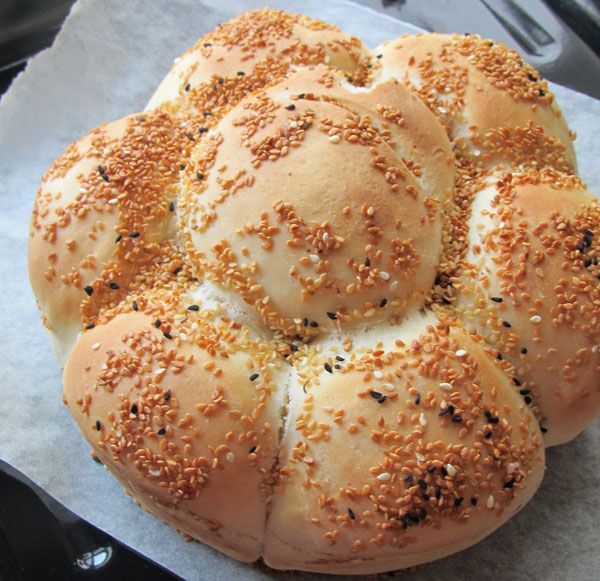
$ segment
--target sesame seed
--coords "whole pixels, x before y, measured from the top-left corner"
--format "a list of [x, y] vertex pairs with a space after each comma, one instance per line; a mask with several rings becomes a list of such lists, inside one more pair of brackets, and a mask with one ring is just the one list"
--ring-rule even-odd
[[408, 475], [408, 476], [404, 478], [404, 482], [408, 484], [412, 483], [414, 479], [414, 476], [411, 474]]
[[118, 284], [114, 282], [111, 282], [109, 285], [110, 288], [114, 290], [118, 290], [120, 288]]
[[166, 331], [165, 332], [164, 330], [163, 335], [166, 339], [172, 339], [172, 337], [170, 333]]
[[135, 404], [134, 403], [131, 407], [131, 413], [133, 414], [137, 414], [138, 412], [138, 406]]
[[189, 92], [190, 86], [189, 82], [184, 88], [184, 89], [187, 93], [188, 90]]
[[91, 296], [93, 293], [94, 289], [90, 286], [89, 285], [84, 287], [84, 290], [88, 296]]
[[353, 520], [355, 520], [355, 515], [352, 509], [350, 508], [347, 509], [347, 510], [349, 517]]
[[132, 232], [129, 235], [130, 238], [136, 238], [140, 236], [140, 232], [136, 231]]
[[457, 353], [455, 353], [457, 357], [464, 357], [467, 353], [467, 351], [463, 349], [460, 349], [455, 352]]
[[89, 330], [95, 327], [95, 324], [92, 323], [85, 326], [86, 331], [87, 330]]
[[492, 432], [488, 431], [484, 433], [484, 437], [485, 439], [489, 439], [492, 435]]
[[169, 389], [165, 392], [164, 396], [164, 400], [166, 401], [169, 401], [171, 398], [171, 390]]
[[501, 297], [491, 297], [491, 300], [495, 302], [499, 303], [503, 302], [503, 298]]
[[523, 354], [527, 354], [528, 350], [526, 349], [528, 348], [522, 347], [520, 351]]
[[100, 431], [101, 429], [101, 424], [100, 420], [96, 420], [95, 425], [97, 431]]
[[291, 104], [287, 106], [286, 105], [286, 109], [290, 111], [295, 110], [295, 108], [296, 108], [294, 104]]
[[385, 473], [382, 473], [377, 476], [377, 480], [383, 482], [389, 481], [391, 478], [391, 474], [387, 472], [383, 472]]
[[530, 322], [534, 323], [538, 323], [541, 322], [542, 319], [541, 316], [537, 315], [533, 315], [535, 316], [530, 317]]
[[384, 271], [380, 271], [379, 273], [379, 277], [383, 280], [388, 280], [390, 279], [390, 275], [388, 272]]
[[332, 373], [333, 371], [329, 363], [325, 362], [324, 367], [327, 372]]
[[235, 459], [234, 453], [232, 452], [228, 452], [225, 457], [226, 459], [229, 463], [233, 463]]
[[245, 72], [243, 71], [237, 71], [236, 75], [237, 74], [239, 76], [244, 76], [245, 74]]
[[198, 171], [196, 175], [197, 179], [202, 180], [204, 177], [205, 176], [201, 173], [199, 172]]
[[161, 324], [162, 324], [160, 320], [156, 320], [154, 324], [155, 328], [160, 328]]
[[341, 355], [336, 355], [335, 359], [338, 361], [342, 361], [341, 362], [345, 361], [344, 357], [340, 356]]
[[92, 351], [93, 350], [97, 350], [99, 349], [101, 344], [98, 341], [91, 346]]
[[421, 398], [420, 393], [417, 393], [416, 397], [415, 398], [415, 404], [418, 405], [420, 404], [420, 400]]
[[122, 235], [120, 233], [115, 240], [115, 243], [117, 243], [122, 239]]
[[155, 372], [155, 375], [160, 375], [166, 372], [166, 368], [164, 367], [160, 367], [162, 368], [158, 368]]
[[[439, 384], [440, 388], [444, 389], [445, 390], [451, 390], [453, 389], [453, 385], [451, 383], [445, 382], [443, 382]], [[458, 356], [458, 353], [457, 354]]]
[[259, 376], [259, 374], [258, 373], [254, 373], [250, 375], [249, 378], [250, 381], [255, 381]]
[[191, 311], [199, 311], [199, 306], [195, 304], [191, 305], [186, 308]]
[[253, 454], [256, 451], [257, 447], [258, 446], [254, 446], [249, 450], [249, 454]]
[[336, 320], [337, 319], [337, 315], [335, 313], [331, 312], [327, 312], [327, 316], [332, 320]]
[[383, 375], [381, 371], [377, 370], [373, 372], [373, 376], [377, 379], [382, 379]]
[[334, 144], [338, 144], [340, 141], [340, 136], [338, 135], [333, 135], [329, 137], [329, 141]]
[[503, 320], [502, 325], [507, 328], [511, 328], [512, 326], [509, 322], [505, 321], [504, 322]]
[[382, 299], [379, 305], [380, 308], [384, 308], [388, 301], [387, 298], [383, 298], [385, 299]]
[[417, 459], [417, 460], [422, 462], [425, 461], [425, 457], [421, 454], [417, 452], [416, 451], [415, 456]]
[[377, 400], [379, 404], [383, 404], [387, 399], [387, 396], [385, 395], [383, 395]]
[[456, 499], [455, 498], [454, 505], [455, 507], [459, 507], [464, 499], [465, 498], [461, 497]]
[[166, 433], [166, 429], [163, 427], [164, 428], [160, 428], [157, 433], [159, 434], [157, 435], [164, 435]]
[[421, 413], [419, 418], [419, 422], [421, 426], [425, 427], [427, 425], [427, 421], [425, 417], [424, 413]]
[[427, 488], [427, 484], [424, 480], [420, 479], [417, 482], [418, 485], [421, 489], [426, 490]]
[[447, 464], [445, 468], [449, 476], [453, 476], [456, 475], [457, 472], [455, 468], [452, 464]]
[[310, 323], [310, 327], [315, 328], [316, 328], [320, 325], [315, 321], [311, 321]]
[[494, 496], [492, 495], [490, 495], [487, 500], [486, 505], [488, 509], [492, 509], [494, 507], [495, 501]]
[[113, 205], [118, 204], [118, 200], [117, 198], [113, 198], [108, 200], [108, 204]]
[[471, 498], [471, 501], [470, 501], [473, 506], [476, 506], [477, 504], [477, 498], [473, 498], [475, 497]]
[[457, 416], [453, 416], [452, 419], [453, 422], [461, 422], [462, 420], [462, 416], [460, 415], [455, 415]]

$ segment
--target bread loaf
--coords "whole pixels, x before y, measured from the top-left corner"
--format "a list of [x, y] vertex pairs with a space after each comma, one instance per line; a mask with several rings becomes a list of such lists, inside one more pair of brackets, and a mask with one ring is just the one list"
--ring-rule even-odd
[[340, 574], [371, 574], [422, 564], [468, 547], [497, 529], [532, 497], [545, 471], [544, 447], [573, 439], [600, 410], [598, 265], [599, 207], [577, 175], [572, 136], [547, 85], [532, 68], [504, 46], [478, 38], [427, 34], [404, 37], [370, 51], [359, 41], [322, 22], [267, 9], [242, 14], [205, 37], [173, 66], [144, 111], [99, 127], [72, 145], [51, 167], [38, 193], [31, 223], [29, 258], [31, 283], [56, 352], [64, 367], [64, 400], [95, 453], [140, 505], [186, 534], [246, 563], [263, 559], [268, 567]]

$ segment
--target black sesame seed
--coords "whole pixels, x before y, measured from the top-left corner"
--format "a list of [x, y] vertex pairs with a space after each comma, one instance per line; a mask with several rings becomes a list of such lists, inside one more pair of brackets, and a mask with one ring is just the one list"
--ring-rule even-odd
[[514, 478], [509, 481], [510, 482], [505, 482], [503, 486], [505, 488], [512, 488], [515, 482]]
[[342, 362], [345, 361], [344, 357], [340, 356], [341, 355], [336, 355], [335, 359], [338, 361]]
[[224, 83], [224, 79], [222, 78], [218, 78], [218, 82], [219, 84], [223, 84]]
[[491, 297], [491, 300], [495, 302], [499, 303], [503, 302], [503, 298], [501, 297]]
[[197, 171], [196, 178], [200, 180], [204, 179], [204, 175], [202, 173], [198, 172]]
[[530, 393], [530, 389], [522, 389], [518, 392], [522, 395], [528, 395]]
[[409, 516], [411, 520], [414, 524], [417, 524], [419, 521], [420, 520], [418, 515], [416, 515], [412, 514], [414, 515], [409, 515]]
[[238, 71], [237, 74], [239, 76], [244, 76], [245, 74], [245, 72], [243, 71]]
[[492, 435], [492, 432], [490, 431], [488, 431], [484, 433], [484, 437], [485, 439], [489, 439]]
[[517, 386], [521, 386], [522, 384], [520, 380], [515, 377], [514, 379], [513, 377], [513, 383]]
[[99, 165], [97, 169], [101, 177], [107, 182], [109, 181], [109, 177], [106, 175], [105, 171], [101, 165]]
[[84, 290], [88, 296], [91, 296], [93, 294], [93, 290], [95, 290], [90, 286], [89, 285], [84, 287]]
[[507, 328], [511, 328], [512, 325], [508, 322], [503, 320], [502, 325]]
[[366, 257], [365, 262], [366, 263], [364, 263], [366, 267], [370, 267], [371, 263], [370, 258], [368, 257]]
[[594, 236], [594, 232], [588, 229], [585, 231], [585, 235], [590, 236], [588, 237], [592, 237]]
[[163, 427], [164, 428], [160, 428], [157, 433], [159, 434], [157, 435], [164, 435], [166, 433], [166, 429]]
[[471, 504], [474, 506], [478, 505], [477, 504], [477, 498], [473, 498], [475, 497], [471, 498]]
[[169, 389], [165, 392], [164, 396], [164, 400], [168, 402], [171, 398], [171, 390]]
[[189, 82], [184, 88], [184, 89], [187, 93], [188, 90], [189, 92], [190, 86]]
[[306, 121], [301, 127], [302, 130], [307, 130], [309, 127], [309, 125]]
[[[425, 520], [427, 516], [427, 513], [425, 509], [421, 509], [420, 514], [419, 512], [419, 517], [421, 520]], [[425, 498], [425, 495], [422, 496]]]
[[387, 298], [383, 298], [385, 299], [382, 299], [379, 305], [380, 309], [381, 308], [385, 307], [388, 301]]
[[100, 420], [96, 420], [95, 425], [97, 431], [100, 431], [101, 429], [101, 424]]
[[114, 282], [113, 282], [109, 284], [110, 288], [114, 290], [118, 290], [120, 288], [118, 284]]
[[455, 409], [453, 405], [448, 405], [448, 410], [450, 414], [454, 414]]
[[136, 404], [133, 404], [131, 407], [131, 413], [133, 414], [137, 414], [138, 412], [138, 408]]
[[378, 399], [382, 397], [382, 395], [380, 392], [374, 391], [370, 391], [369, 393], [371, 397], [375, 398], [373, 399]]
[[542, 433], [547, 433], [548, 431], [548, 429], [544, 427], [540, 426], [540, 429]]
[[339, 364], [335, 364], [334, 367], [336, 369], [341, 369], [341, 366]]
[[376, 54], [376, 58], [381, 59], [383, 55], [382, 54], [378, 54], [377, 56]]
[[583, 240], [584, 243], [587, 248], [591, 247], [591, 239], [586, 235], [584, 235]]
[[526, 349], [528, 348], [522, 347], [520, 351], [521, 351], [522, 354], [527, 354], [528, 350]]
[[305, 97], [305, 93], [300, 93], [298, 96], [299, 99], [304, 99]]
[[347, 509], [348, 514], [353, 521], [355, 519], [355, 515], [352, 509], [350, 508]]
[[417, 482], [418, 485], [421, 489], [426, 490], [427, 488], [427, 484], [423, 479], [419, 479]]
[[165, 331], [164, 333], [163, 331], [163, 336], [167, 339], [172, 339], [172, 338], [171, 334]]
[[402, 528], [405, 529], [408, 527], [409, 518], [408, 515], [406, 515], [403, 517], [402, 524]]
[[332, 373], [333, 371], [329, 363], [327, 362], [325, 362], [324, 367], [327, 372]]
[[173, 271], [173, 275], [177, 275], [183, 270], [183, 266], [179, 266]]
[[528, 78], [532, 81], [535, 82], [538, 80], [537, 77], [536, 77], [530, 73], [527, 73]]
[[439, 500], [441, 496], [441, 487], [438, 485], [436, 485], [435, 488], [435, 498]]
[[175, 206], [173, 202], [170, 202], [169, 207], [169, 211], [172, 212], [175, 210]]
[[200, 306], [194, 304], [187, 307], [187, 309], [191, 311], [199, 311]]
[[180, 169], [182, 171], [186, 169], [187, 165], [188, 164], [181, 164]]
[[190, 141], [195, 141], [195, 139], [193, 135], [194, 134], [188, 133], [187, 136]]
[[353, 78], [352, 76], [348, 76], [347, 79], [349, 83], [353, 83]]
[[584, 252], [585, 246], [583, 242], [581, 242], [577, 245], [577, 249], [582, 253]]
[[290, 344], [289, 346], [292, 352], [296, 352], [300, 349], [294, 344]]
[[337, 315], [335, 313], [331, 312], [327, 312], [327, 316], [332, 320], [336, 320], [337, 319]]
[[255, 381], [259, 376], [259, 374], [258, 373], [254, 373], [250, 375], [249, 378], [250, 381]]
[[213, 45], [212, 44], [208, 42], [207, 42], [203, 43], [204, 48], [205, 47], [209, 47]]
[[587, 258], [584, 264], [585, 267], [587, 268], [592, 265], [592, 260], [591, 258]]
[[212, 116], [212, 112], [210, 111], [204, 111], [203, 114], [205, 117], [210, 116]]
[[489, 47], [492, 47], [494, 45], [493, 41], [489, 41], [488, 44]]
[[439, 412], [438, 416], [440, 416], [440, 417], [448, 413], [449, 411], [449, 409], [448, 408], [444, 408], [441, 412]]
[[545, 95], [545, 91], [544, 93], [543, 89], [540, 88], [539, 91], [539, 95], [542, 97], [546, 96]]
[[440, 469], [442, 476], [446, 477], [448, 474], [447, 470], [443, 465]]
[[295, 108], [296, 108], [294, 104], [291, 104], [287, 106], [286, 105], [286, 109], [290, 111], [295, 110]]
[[462, 497], [455, 499], [454, 504], [455, 507], [459, 507], [462, 503], [464, 499], [465, 498]]
[[532, 402], [532, 400], [531, 396], [527, 395], [524, 398], [525, 403], [528, 405]]
[[91, 456], [93, 461], [101, 465], [103, 465], [103, 463], [97, 455], [94, 454]]
[[134, 311], [138, 311], [139, 309], [138, 303], [134, 300], [132, 304], [132, 307]]
[[308, 326], [308, 319], [306, 318], [303, 319], [303, 324], [305, 327]]
[[435, 471], [436, 467], [434, 466], [430, 466], [427, 468], [427, 472], [429, 473], [433, 473]]
[[462, 420], [462, 416], [460, 415], [455, 415], [457, 416], [453, 416], [452, 419], [453, 422], [461, 422]]
[[318, 322], [314, 321], [311, 321], [310, 323], [310, 327], [315, 328], [317, 328], [319, 326]]
[[115, 240], [115, 243], [121, 242], [119, 241], [122, 239], [122, 235], [120, 233]]
[[421, 397], [419, 393], [418, 392], [415, 398], [415, 404], [418, 405], [419, 405]]
[[85, 326], [86, 331], [87, 330], [89, 330], [94, 328], [95, 326], [96, 325], [92, 323]]
[[256, 451], [257, 447], [258, 446], [254, 446], [249, 450], [249, 454], [253, 454]]
[[138, 231], [133, 231], [135, 232], [131, 232], [128, 236], [131, 238], [136, 238], [140, 236], [140, 232]]
[[596, 255], [593, 259], [593, 263], [594, 265], [598, 265], [599, 261], [598, 257]]
[[496, 360], [502, 361], [503, 359], [503, 357], [501, 353], [498, 353], [496, 357], [498, 359]]
[[160, 320], [156, 320], [154, 324], [155, 328], [160, 328], [161, 324], [161, 321]]
[[404, 478], [404, 482], [408, 483], [412, 483], [414, 478], [412, 474], [411, 474]]
[[387, 396], [385, 395], [383, 395], [377, 400], [379, 404], [383, 404], [387, 399]]

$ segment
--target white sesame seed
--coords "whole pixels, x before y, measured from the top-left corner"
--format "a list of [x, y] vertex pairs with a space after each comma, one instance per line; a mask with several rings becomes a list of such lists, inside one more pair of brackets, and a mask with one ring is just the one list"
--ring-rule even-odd
[[389, 383], [384, 383], [383, 386], [385, 390], [391, 392], [391, 391], [395, 391], [395, 388], [393, 384]]
[[450, 476], [452, 476], [456, 475], [456, 469], [453, 465], [448, 463], [446, 466], [446, 470]]
[[292, 121], [291, 123], [290, 121], [289, 127], [292, 129], [297, 129], [298, 125], [297, 121]]
[[377, 379], [381, 379], [383, 376], [382, 372], [378, 370], [377, 370], [373, 372], [373, 376]]
[[419, 422], [421, 426], [425, 427], [427, 425], [427, 421], [425, 417], [424, 413], [421, 413], [419, 418]]
[[380, 271], [379, 273], [379, 277], [384, 280], [388, 280], [390, 279], [390, 275], [388, 272], [384, 271]]
[[540, 323], [542, 319], [541, 316], [537, 315], [532, 315], [534, 316], [530, 317], [530, 322], [535, 323]]
[[331, 56], [326, 54], [324, 58], [324, 62], [325, 64], [329, 64], [331, 60]]
[[98, 342], [96, 343], [94, 343], [91, 347], [92, 350], [97, 350], [99, 349], [101, 344]]
[[509, 475], [513, 474], [516, 468], [516, 464], [514, 463], [509, 463], [507, 466], [506, 470], [508, 475]]
[[185, 342], [188, 339], [186, 334], [181, 332], [179, 336], [181, 340]]
[[79, 189], [79, 193], [83, 194], [87, 194], [89, 193], [87, 189], [83, 187], [80, 187]]
[[491, 509], [494, 507], [495, 501], [494, 496], [492, 495], [490, 495], [487, 500], [486, 504], [487, 508]]
[[325, 232], [322, 237], [323, 242], [326, 243], [329, 237], [329, 234], [326, 232]]
[[448, 113], [448, 110], [445, 108], [440, 106], [439, 108], [438, 106], [438, 112], [442, 114], [444, 114]]
[[334, 144], [338, 144], [340, 141], [340, 136], [338, 135], [333, 135], [329, 137], [329, 141]]
[[148, 473], [149, 476], [156, 477], [160, 476], [160, 470], [149, 470]]
[[[439, 385], [441, 389], [450, 390], [454, 389], [453, 388], [453, 384], [447, 382], [443, 382]], [[458, 356], [458, 353], [457, 354]]]
[[593, 345], [591, 349], [592, 353], [597, 353], [599, 349], [599, 346], [597, 345]]
[[389, 288], [390, 291], [393, 292], [395, 291], [399, 284], [399, 282], [400, 281], [396, 280], [392, 282]]
[[181, 57], [176, 57], [173, 61], [174, 64], [176, 64], [180, 62], [181, 61]]
[[421, 454], [417, 452], [416, 451], [415, 456], [417, 459], [417, 460], [422, 462], [425, 461], [425, 457]]
[[104, 156], [108, 156], [110, 154], [111, 150], [108, 148], [104, 148], [103, 153]]
[[103, 364], [101, 368], [103, 370], [107, 370], [108, 368], [107, 364]]
[[377, 476], [377, 480], [382, 482], [386, 481], [389, 481], [391, 478], [391, 474], [387, 472], [383, 472], [385, 473], [382, 473]]
[[115, 429], [115, 435], [118, 437], [116, 438], [121, 438], [122, 436], [122, 431], [120, 427], [117, 427], [116, 431]]
[[312, 262], [315, 263], [319, 262], [319, 256], [314, 254], [310, 254], [309, 257]]
[[156, 370], [155, 373], [157, 375], [164, 374], [162, 373], [166, 372], [166, 368], [163, 367]]
[[114, 205], [119, 203], [117, 198], [113, 198], [109, 200], [108, 199], [108, 204]]
[[233, 463], [235, 459], [234, 453], [232, 452], [228, 452], [226, 456], [226, 460], [231, 463]]
[[467, 351], [463, 349], [460, 349], [456, 351], [456, 356], [459, 357], [464, 357], [467, 353]]

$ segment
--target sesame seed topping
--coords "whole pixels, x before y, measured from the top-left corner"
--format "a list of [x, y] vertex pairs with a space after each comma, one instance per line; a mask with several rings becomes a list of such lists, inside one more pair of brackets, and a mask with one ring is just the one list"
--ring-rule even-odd
[[494, 296], [496, 297], [491, 297], [491, 300], [495, 302], [499, 303], [503, 302], [503, 298], [502, 297], [498, 297]]
[[[451, 390], [453, 389], [453, 385], [451, 383], [445, 382], [443, 382], [439, 384], [440, 388], [444, 389], [445, 390]], [[462, 356], [463, 355], [458, 355], [458, 351], [457, 354], [458, 356]]]
[[167, 403], [171, 398], [171, 390], [169, 389], [165, 392], [164, 397], [164, 399]]
[[324, 367], [327, 372], [332, 373], [333, 371], [330, 364], [327, 362], [325, 362]]
[[110, 288], [114, 290], [118, 290], [120, 288], [118, 284], [114, 282], [111, 282], [109, 285]]
[[389, 273], [385, 271], [380, 271], [379, 273], [379, 277], [383, 280], [389, 280], [390, 278], [391, 277]]
[[419, 422], [421, 426], [425, 427], [427, 425], [427, 421], [425, 417], [424, 413], [421, 413], [419, 418]]
[[352, 509], [349, 507], [347, 510], [349, 517], [353, 520], [355, 519], [355, 515]]
[[160, 428], [157, 433], [159, 435], [164, 435], [166, 433], [166, 429], [163, 427], [164, 428]]
[[118, 199], [116, 198], [112, 198], [108, 200], [108, 204], [113, 205], [119, 204], [118, 203]]
[[130, 238], [136, 238], [140, 236], [140, 232], [136, 231], [132, 232], [129, 235]]
[[100, 420], [96, 420], [95, 425], [96, 430], [99, 431], [101, 430], [101, 424]]
[[457, 472], [455, 467], [451, 464], [447, 464], [445, 467], [446, 470], [449, 476], [455, 476]]
[[165, 332], [164, 330], [163, 335], [166, 339], [172, 339], [172, 337], [170, 333], [166, 331]]
[[541, 316], [537, 315], [532, 315], [534, 316], [530, 317], [530, 322], [535, 323], [540, 323], [542, 319]]
[[255, 381], [259, 376], [259, 374], [258, 373], [254, 373], [250, 375], [249, 378], [250, 381]]
[[373, 372], [373, 376], [377, 379], [382, 379], [383, 375], [381, 371], [377, 370]]
[[455, 352], [457, 353], [455, 353], [457, 357], [464, 357], [467, 353], [467, 351], [463, 349], [460, 349]]
[[391, 479], [391, 475], [389, 472], [386, 472], [382, 473], [377, 476], [377, 480], [381, 482], [386, 482], [390, 480]]
[[336, 320], [337, 319], [337, 315], [335, 313], [331, 312], [327, 312], [327, 316], [332, 320]]
[[495, 501], [495, 500], [493, 495], [489, 495], [488, 499], [487, 500], [486, 505], [488, 509], [492, 509], [494, 507]]
[[503, 320], [502, 325], [507, 328], [511, 328], [512, 326], [509, 322], [505, 321], [504, 322]]
[[187, 307], [188, 310], [193, 311], [199, 311], [200, 307], [198, 305], [194, 304], [192, 304]]
[[336, 144], [340, 143], [340, 136], [338, 135], [333, 135], [329, 137], [329, 141], [334, 144]]
[[287, 106], [286, 107], [287, 110], [292, 111], [296, 109], [294, 108], [296, 108], [294, 104], [291, 104]]
[[415, 456], [417, 459], [417, 460], [422, 462], [425, 461], [425, 457], [421, 454], [417, 452], [416, 451]]
[[234, 462], [235, 458], [234, 453], [232, 452], [228, 452], [225, 457], [227, 462], [232, 463]]
[[101, 345], [98, 341], [91, 346], [92, 351], [93, 350], [98, 350], [100, 347]]

